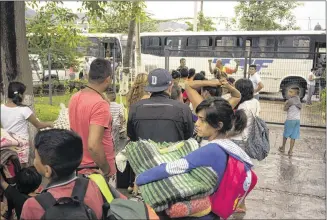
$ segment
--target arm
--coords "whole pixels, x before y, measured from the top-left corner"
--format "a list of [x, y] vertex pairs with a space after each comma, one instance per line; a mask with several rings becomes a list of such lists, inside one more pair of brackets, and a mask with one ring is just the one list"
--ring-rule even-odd
[[184, 124], [185, 122], [184, 127], [184, 139], [187, 140], [193, 136], [194, 130], [194, 125], [192, 113], [189, 107], [186, 107], [184, 111]]
[[212, 64], [212, 60], [208, 60], [209, 66], [209, 70], [212, 75], [213, 73]]
[[283, 111], [284, 109], [284, 111], [288, 111], [288, 110], [291, 105], [291, 103], [289, 99], [285, 104], [284, 107]]
[[103, 172], [104, 176], [108, 176], [110, 172], [110, 168], [108, 163], [104, 149], [103, 143], [104, 129], [109, 127], [110, 116], [109, 105], [108, 103], [104, 101], [99, 103], [93, 107], [94, 111], [91, 115], [90, 123], [89, 127], [88, 144], [88, 150], [92, 158], [97, 165], [101, 170]]
[[129, 110], [128, 120], [127, 125], [127, 135], [130, 139], [132, 141], [137, 141], [137, 140], [133, 124], [133, 118], [134, 106], [131, 106]]
[[255, 93], [256, 93], [262, 90], [264, 87], [263, 83], [260, 81], [258, 84], [257, 90], [256, 88], [254, 92]]
[[190, 101], [192, 103], [193, 109], [196, 109], [199, 104], [203, 101], [203, 97], [194, 89], [192, 88], [187, 84], [185, 84], [185, 90]]
[[49, 127], [53, 127], [53, 122], [43, 122], [38, 120], [34, 114], [31, 114], [27, 119], [32, 125], [38, 129], [41, 129]]
[[198, 89], [205, 86], [216, 87], [220, 86], [223, 84], [218, 80], [198, 80], [194, 81], [188, 82], [189, 86], [193, 88], [194, 89]]
[[173, 162], [168, 163], [164, 163], [156, 167], [150, 169], [140, 174], [136, 179], [136, 184], [139, 186], [152, 182], [160, 180], [176, 175], [189, 172], [193, 169], [200, 167], [209, 167], [213, 168], [215, 172], [217, 172], [219, 176], [222, 176], [222, 172], [226, 169], [225, 168], [227, 161], [227, 154], [219, 147], [215, 144], [209, 144], [196, 150], [190, 153], [183, 158]]
[[223, 86], [224, 87], [226, 88], [231, 95], [231, 96], [228, 100], [228, 101], [232, 107], [233, 109], [237, 106], [241, 99], [241, 95], [239, 91], [236, 88], [229, 84], [227, 80], [223, 80], [222, 82]]

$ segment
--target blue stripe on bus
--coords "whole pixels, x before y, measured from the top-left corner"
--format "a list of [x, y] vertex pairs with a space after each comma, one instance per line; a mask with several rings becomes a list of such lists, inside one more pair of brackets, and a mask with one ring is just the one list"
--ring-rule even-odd
[[[257, 70], [258, 72], [263, 68], [267, 68], [269, 63], [270, 64], [273, 63], [274, 60], [272, 59], [253, 59], [252, 63], [250, 64], [253, 64], [257, 66]], [[219, 60], [221, 60], [223, 65], [229, 64], [231, 60], [238, 60], [240, 61], [240, 65], [238, 65], [242, 68], [244, 68], [244, 63], [245, 65], [244, 59], [235, 59], [227, 58], [229, 59], [223, 58]], [[219, 58], [214, 58], [213, 61], [213, 63], [216, 63], [218, 59]]]

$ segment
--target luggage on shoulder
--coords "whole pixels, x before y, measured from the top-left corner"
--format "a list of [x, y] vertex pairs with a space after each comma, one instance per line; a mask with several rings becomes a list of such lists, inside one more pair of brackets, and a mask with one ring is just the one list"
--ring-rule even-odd
[[75, 219], [80, 220], [96, 220], [97, 218], [95, 212], [89, 207], [84, 203], [84, 198], [88, 187], [89, 179], [85, 178], [77, 178], [72, 193], [71, 197], [62, 197], [57, 200], [53, 197], [51, 193], [47, 192], [41, 194], [35, 197], [35, 198], [45, 211], [45, 212], [41, 219], [45, 219], [52, 220], [56, 219], [65, 220]]

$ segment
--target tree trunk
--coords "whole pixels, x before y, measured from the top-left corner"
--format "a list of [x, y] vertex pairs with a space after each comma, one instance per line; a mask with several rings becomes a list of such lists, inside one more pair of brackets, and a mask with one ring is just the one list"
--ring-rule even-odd
[[[133, 54], [133, 39], [135, 35], [136, 22], [135, 15], [130, 21], [129, 25], [129, 29], [127, 42], [124, 59], [123, 62], [123, 74], [122, 81], [120, 87], [120, 94], [125, 95], [127, 94], [129, 89], [128, 86], [129, 77], [131, 74], [131, 67]], [[137, 7], [138, 6], [138, 2], [134, 1], [136, 2], [133, 2], [133, 7]]]
[[[0, 24], [1, 46], [1, 57], [5, 57], [1, 61], [1, 74], [4, 78], [4, 90], [7, 90], [9, 81], [19, 81], [25, 84], [26, 86], [25, 98], [24, 103], [29, 106], [34, 110], [34, 102], [33, 89], [32, 72], [28, 54], [25, 20], [25, 3], [22, 1], [5, 1], [0, 3]], [[33, 141], [36, 131], [36, 129], [31, 125], [29, 130], [30, 136], [30, 143], [33, 147]], [[32, 153], [30, 159], [34, 158]], [[34, 150], [30, 151], [34, 152]]]

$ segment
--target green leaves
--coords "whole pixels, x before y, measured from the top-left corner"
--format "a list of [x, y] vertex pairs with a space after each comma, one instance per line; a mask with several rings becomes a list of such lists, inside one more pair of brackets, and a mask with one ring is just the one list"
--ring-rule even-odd
[[300, 29], [296, 25], [295, 17], [291, 11], [301, 4], [293, 0], [275, 1], [261, 1], [251, 0], [249, 1], [242, 1], [234, 8], [236, 16], [233, 20], [240, 30], [291, 30]]
[[145, 11], [146, 5], [144, 1], [120, 1], [102, 2], [98, 2], [83, 2], [83, 6], [86, 11], [87, 9], [87, 17], [89, 21], [90, 25], [90, 32], [93, 33], [101, 32], [110, 33], [126, 33], [128, 32], [130, 20], [135, 20], [141, 23], [141, 31], [146, 32], [157, 31], [157, 22], [150, 18], [148, 14]]
[[[214, 25], [215, 25], [211, 18], [207, 17], [204, 16], [203, 12], [199, 12], [198, 15], [197, 20], [197, 31], [215, 31], [216, 29]], [[188, 31], [193, 31], [193, 23], [187, 21], [186, 23], [188, 26], [187, 32]]]
[[48, 51], [51, 51], [52, 62], [56, 63], [60, 63], [66, 68], [68, 68], [82, 55], [77, 52], [77, 46], [82, 45], [86, 39], [80, 35], [80, 31], [75, 24], [77, 17], [71, 10], [64, 8], [62, 2], [47, 2], [47, 4], [39, 8], [35, 17], [27, 21], [27, 28], [29, 48], [29, 53], [38, 54], [44, 64], [47, 61]]

